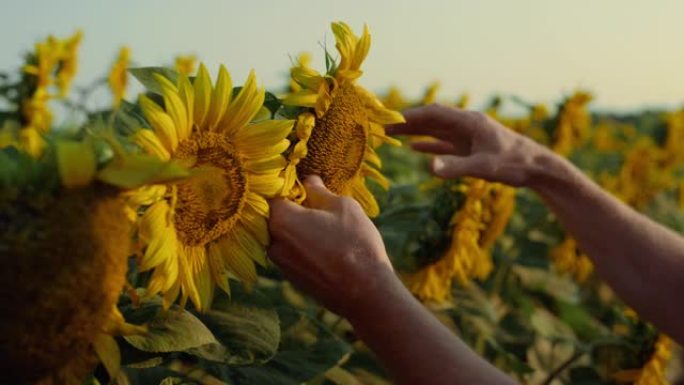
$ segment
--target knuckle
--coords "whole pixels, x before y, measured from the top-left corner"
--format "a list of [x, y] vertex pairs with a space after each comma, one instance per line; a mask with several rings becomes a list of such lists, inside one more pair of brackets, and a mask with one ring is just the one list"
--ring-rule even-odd
[[487, 122], [489, 118], [487, 115], [479, 111], [468, 111], [466, 112], [473, 123], [474, 124], [479, 127], [484, 126]]
[[352, 212], [361, 208], [358, 202], [352, 198], [348, 197], [344, 196], [346, 197], [340, 197], [337, 201], [336, 203], [339, 210], [344, 213]]

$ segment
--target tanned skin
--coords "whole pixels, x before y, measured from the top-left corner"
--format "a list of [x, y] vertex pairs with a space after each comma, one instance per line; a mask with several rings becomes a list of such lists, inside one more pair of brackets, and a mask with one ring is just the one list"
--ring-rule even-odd
[[[481, 113], [437, 105], [412, 109], [405, 112], [406, 123], [388, 127], [389, 134], [432, 136], [434, 140], [411, 144], [415, 150], [435, 155], [431, 164], [433, 174], [446, 179], [470, 176], [534, 190], [543, 198], [569, 233], [577, 240], [579, 248], [593, 260], [598, 273], [628, 305], [678, 342], [684, 342], [684, 310], [673, 293], [684, 293], [684, 239], [674, 232], [638, 213], [601, 189], [565, 159]], [[320, 178], [313, 176], [305, 180], [306, 195], [305, 208], [284, 200], [272, 200], [269, 227], [272, 237], [269, 256], [292, 282], [331, 310], [348, 319], [357, 333], [375, 353], [397, 384], [513, 384], [513, 380], [478, 356], [444, 326], [408, 292], [394, 273], [379, 233], [357, 203], [350, 198], [337, 196], [326, 189]]]

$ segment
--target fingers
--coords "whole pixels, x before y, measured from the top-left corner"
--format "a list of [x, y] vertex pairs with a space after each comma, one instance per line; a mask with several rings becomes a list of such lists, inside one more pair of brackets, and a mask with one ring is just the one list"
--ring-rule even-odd
[[269, 231], [272, 237], [276, 239], [280, 239], [285, 238], [286, 235], [291, 223], [297, 221], [302, 215], [306, 215], [309, 210], [293, 202], [283, 199], [278, 198], [269, 200], [270, 214], [268, 221]]
[[287, 263], [289, 252], [287, 248], [284, 243], [280, 242], [272, 242], [269, 247], [267, 251], [268, 256], [276, 265], [280, 266]]
[[490, 179], [491, 175], [488, 173], [486, 160], [482, 157], [478, 156], [469, 156], [465, 157], [450, 155], [441, 155], [433, 158], [431, 164], [431, 170], [436, 176], [447, 179], [451, 179], [466, 176], [471, 176]]
[[455, 149], [454, 145], [448, 142], [440, 140], [434, 140], [430, 141], [426, 141], [414, 142], [410, 144], [411, 148], [416, 151], [427, 153], [443, 155], [446, 154], [455, 154]]
[[445, 140], [449, 140], [456, 136], [470, 135], [474, 131], [475, 119], [471, 119], [472, 112], [450, 107], [438, 105], [429, 105], [431, 106], [418, 107], [404, 111], [405, 123], [388, 126], [386, 130], [389, 134], [396, 135], [428, 135]]
[[319, 209], [325, 209], [331, 207], [332, 203], [339, 197], [327, 189], [322, 180], [319, 176], [313, 175], [305, 178], [303, 182], [307, 196], [304, 204], [310, 208]]

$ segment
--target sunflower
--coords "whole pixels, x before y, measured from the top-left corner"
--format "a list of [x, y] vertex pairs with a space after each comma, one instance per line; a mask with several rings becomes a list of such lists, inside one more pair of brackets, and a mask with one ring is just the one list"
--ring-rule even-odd
[[371, 93], [355, 83], [362, 74], [360, 68], [370, 48], [371, 40], [367, 26], [360, 37], [356, 36], [346, 24], [340, 22], [331, 24], [340, 58], [339, 64], [330, 65], [325, 76], [310, 68], [299, 64], [291, 69], [292, 78], [302, 89], [289, 95], [284, 100], [284, 104], [304, 108], [297, 121], [296, 134], [298, 141], [289, 156], [289, 164], [285, 172], [285, 194], [298, 201], [304, 200], [304, 193], [299, 180], [308, 175], [319, 175], [329, 189], [335, 193], [350, 196], [357, 200], [369, 216], [376, 216], [379, 212], [379, 207], [374, 197], [365, 184], [366, 177], [373, 179], [386, 189], [389, 181], [380, 173], [381, 161], [374, 149], [384, 142], [399, 146], [398, 141], [386, 135], [383, 125], [404, 122], [403, 116], [399, 113], [388, 109]]
[[[6, 224], [0, 234], [0, 244], [4, 251], [0, 257], [4, 267], [0, 273], [0, 307], [3, 311], [0, 333], [0, 370], [13, 383], [60, 384], [83, 384], [83, 379], [101, 361], [112, 376], [118, 373], [120, 358], [115, 336], [142, 332], [143, 328], [127, 324], [115, 305], [124, 286], [128, 258], [132, 251], [131, 238], [133, 223], [126, 214], [126, 207], [119, 190], [114, 186], [93, 182], [98, 175], [94, 147], [90, 142], [60, 141], [55, 144], [54, 156], [39, 160], [19, 162], [14, 169], [20, 178], [8, 177], [3, 185], [3, 191], [16, 191], [16, 194], [3, 194], [0, 198], [0, 223]], [[122, 162], [113, 162], [120, 175], [130, 175], [141, 171], [149, 174], [149, 170], [134, 170], [118, 167]], [[111, 176], [113, 169], [105, 167], [105, 176]]]
[[631, 383], [637, 385], [666, 385], [670, 384], [666, 375], [666, 369], [672, 357], [672, 350], [673, 342], [667, 335], [660, 334], [657, 338], [653, 346], [653, 351], [650, 357], [644, 364], [642, 368], [638, 369], [629, 369], [620, 371], [612, 375], [612, 379], [620, 383]]
[[485, 280], [495, 268], [490, 252], [498, 238], [503, 232], [514, 210], [515, 200], [515, 188], [474, 178], [467, 178], [456, 188], [465, 194], [465, 202], [453, 215], [451, 220], [452, 230], [450, 246], [440, 259], [403, 278], [407, 286], [422, 301], [443, 302], [451, 296], [451, 289], [454, 279], [463, 287], [468, 286], [473, 279]]
[[230, 272], [248, 285], [256, 280], [255, 263], [266, 265], [265, 247], [269, 241], [266, 219], [270, 213], [265, 197], [277, 197], [283, 186], [282, 172], [287, 160], [280, 154], [290, 146], [287, 138], [295, 122], [288, 120], [267, 120], [251, 123], [262, 107], [266, 92], [257, 86], [255, 76], [251, 72], [243, 88], [234, 97], [229, 72], [221, 65], [217, 81], [213, 87], [206, 67], [202, 64], [193, 83], [180, 73], [176, 85], [163, 76], [155, 75], [160, 87], [164, 104], [164, 108], [142, 94], [140, 104], [145, 116], [152, 126], [152, 130], [140, 130], [131, 138], [146, 151], [162, 159], [176, 159], [192, 170], [195, 177], [173, 186], [147, 186], [131, 196], [132, 200], [149, 205], [139, 222], [139, 237], [147, 246], [139, 264], [140, 271], [153, 270], [147, 289], [147, 296], [162, 293], [167, 306], [174, 302], [180, 293], [183, 304], [189, 297], [198, 310], [208, 310], [215, 285], [228, 292], [227, 278]]
[[127, 70], [130, 60], [130, 47], [122, 47], [119, 52], [119, 54], [110, 71], [108, 77], [108, 84], [112, 92], [113, 98], [112, 104], [113, 108], [118, 108], [125, 94], [126, 88], [128, 83]]
[[191, 54], [186, 55], [182, 55], [176, 56], [175, 61], [175, 67], [176, 71], [180, 73], [185, 75], [189, 75], [195, 72], [197, 57]]

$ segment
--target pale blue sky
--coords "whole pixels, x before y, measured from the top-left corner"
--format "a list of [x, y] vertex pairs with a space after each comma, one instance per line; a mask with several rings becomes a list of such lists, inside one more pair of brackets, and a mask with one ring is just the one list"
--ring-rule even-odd
[[534, 101], [553, 101], [577, 87], [584, 87], [596, 92], [598, 107], [624, 110], [648, 106], [684, 104], [684, 1], [674, 0], [637, 1], [633, 0], [450, 0], [395, 1], [345, 0], [274, 0], [228, 1], [126, 0], [114, 1], [68, 0], [59, 1], [5, 0], [0, 28], [0, 69], [17, 68], [22, 53], [49, 32], [64, 37], [80, 27], [85, 33], [78, 84], [87, 84], [98, 75], [106, 72], [119, 47], [125, 44], [131, 46], [134, 62], [139, 65], [157, 65], [170, 62], [177, 53], [194, 53], [214, 69], [220, 63], [226, 63], [236, 81], [243, 81], [250, 68], [254, 68], [264, 85], [271, 89], [282, 87], [291, 57], [302, 51], [311, 51], [319, 60], [314, 64], [323, 65], [319, 42], [334, 42], [328, 28], [331, 21], [344, 19], [358, 31], [366, 21], [374, 38], [362, 83], [377, 92], [395, 83], [410, 95], [418, 95], [433, 79], [442, 81], [442, 98], [452, 98], [467, 90], [477, 104], [495, 92], [515, 94]]

